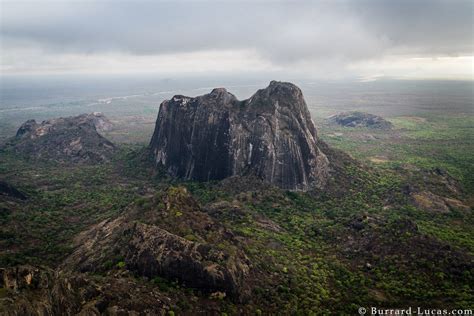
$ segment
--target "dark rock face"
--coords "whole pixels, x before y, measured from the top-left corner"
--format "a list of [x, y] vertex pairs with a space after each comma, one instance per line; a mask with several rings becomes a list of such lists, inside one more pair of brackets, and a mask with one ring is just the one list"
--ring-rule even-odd
[[172, 176], [200, 181], [219, 180], [235, 175], [254, 174], [268, 182], [285, 189], [294, 190], [306, 190], [323, 187], [326, 183], [329, 166], [328, 159], [318, 146], [319, 140], [301, 91], [298, 87], [292, 84], [272, 81], [267, 88], [259, 90], [249, 99], [240, 101], [233, 95], [222, 88], [215, 89], [209, 94], [193, 98], [177, 95], [161, 104], [154, 133], [150, 145], [157, 165], [163, 165]]
[[347, 127], [364, 127], [378, 129], [390, 129], [394, 126], [391, 123], [379, 116], [367, 113], [355, 111], [350, 112], [346, 112], [342, 113], [329, 117], [329, 122], [335, 124]]
[[14, 187], [10, 184], [6, 182], [0, 180], [0, 196], [2, 195], [18, 199], [22, 200], [26, 200], [27, 198], [27, 196], [23, 193]]
[[35, 267], [27, 265], [0, 269], [0, 288], [3, 292], [0, 304], [0, 314], [9, 316], [38, 315], [164, 315], [169, 309], [169, 298], [159, 292], [157, 288], [142, 282], [137, 282], [136, 278], [120, 272], [104, 277], [103, 283], [97, 282], [96, 278], [83, 274], [58, 271], [43, 267]]
[[48, 277], [37, 268], [27, 265], [22, 266], [18, 266], [13, 268], [6, 268], [0, 269], [0, 279], [1, 287], [17, 292], [23, 289], [32, 288], [37, 288], [45, 285], [45, 283], [47, 287], [47, 281], [44, 280]]
[[222, 291], [234, 297], [238, 296], [242, 285], [241, 281], [249, 267], [245, 265], [234, 262], [229, 255], [210, 246], [186, 240], [157, 227], [138, 223], [129, 244], [129, 251], [126, 261], [131, 270], [136, 270], [142, 275], [150, 277], [161, 276], [171, 280], [177, 279], [184, 283], [188, 286], [206, 291]]
[[112, 126], [109, 120], [101, 113], [92, 113], [73, 117], [61, 118], [44, 121], [39, 124], [34, 120], [29, 120], [22, 125], [17, 132], [16, 136], [7, 143], [4, 148], [13, 150], [15, 152], [31, 159], [43, 159], [52, 161], [81, 163], [85, 162], [90, 163], [99, 163], [109, 160], [115, 148], [113, 144], [98, 133], [98, 130], [104, 131], [110, 129]]
[[208, 245], [190, 241], [173, 234], [156, 226], [139, 223], [127, 223], [123, 217], [115, 220], [102, 222], [81, 236], [83, 243], [63, 264], [64, 269], [71, 269], [82, 272], [98, 271], [105, 261], [112, 257], [114, 253], [121, 252], [128, 269], [140, 275], [152, 278], [156, 276], [160, 276], [170, 280], [177, 280], [189, 287], [200, 289], [205, 292], [222, 291], [235, 298], [239, 298], [242, 293], [243, 280], [248, 271], [249, 267], [245, 264], [223, 252]]

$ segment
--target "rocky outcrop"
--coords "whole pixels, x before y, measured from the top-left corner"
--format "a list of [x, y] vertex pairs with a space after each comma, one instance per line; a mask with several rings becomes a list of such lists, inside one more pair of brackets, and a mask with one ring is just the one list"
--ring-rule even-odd
[[130, 269], [136, 271], [141, 275], [150, 277], [161, 276], [171, 280], [179, 280], [187, 286], [207, 292], [220, 291], [232, 296], [238, 296], [242, 286], [241, 282], [248, 271], [248, 266], [236, 261], [227, 254], [208, 245], [193, 242], [177, 236], [157, 227], [143, 224], [137, 224], [129, 242], [129, 249], [125, 261]]
[[[201, 294], [193, 297], [201, 302], [193, 301], [195, 306], [187, 306], [189, 314], [214, 314], [215, 303], [225, 297], [235, 302], [246, 302], [250, 297], [251, 262], [242, 251], [232, 246], [236, 241], [226, 229], [202, 210], [199, 204], [184, 187], [169, 187], [146, 200], [147, 207], [140, 203], [131, 205], [117, 218], [105, 220], [78, 235], [75, 240], [75, 250], [54, 270], [31, 267], [17, 267], [0, 270], [0, 276], [6, 275], [4, 285], [6, 294], [8, 315], [40, 314], [51, 315], [165, 315], [183, 300], [182, 287]], [[191, 232], [197, 241], [182, 236]], [[215, 244], [206, 234], [215, 238], [220, 247]]]
[[367, 113], [355, 111], [350, 112], [345, 112], [329, 117], [328, 120], [330, 123], [335, 124], [346, 127], [361, 127], [377, 129], [390, 129], [394, 126], [390, 122], [379, 116]]
[[25, 265], [0, 269], [0, 289], [1, 293], [0, 300], [0, 314], [8, 316], [39, 315], [165, 315], [170, 308], [171, 299], [159, 291], [152, 283], [141, 282], [124, 271], [118, 271], [114, 273], [100, 278], [79, 273], [72, 273], [57, 271], [48, 268]]
[[403, 192], [410, 203], [419, 209], [426, 212], [435, 213], [466, 212], [470, 211], [472, 207], [470, 200], [470, 196], [463, 187], [460, 181], [453, 177], [445, 170], [438, 167], [430, 169], [425, 169], [412, 166], [399, 167], [397, 171], [406, 179], [406, 183]]
[[103, 113], [99, 112], [92, 112], [94, 113], [87, 114], [83, 114], [77, 117], [81, 121], [91, 121], [94, 125], [97, 131], [100, 132], [105, 132], [109, 131], [113, 129], [113, 124]]
[[[72, 272], [97, 272], [106, 271], [110, 262], [114, 264], [121, 260], [127, 269], [138, 275], [150, 278], [159, 277], [172, 281], [177, 281], [187, 287], [195, 288], [208, 293], [219, 292], [238, 300], [244, 299], [249, 295], [245, 282], [250, 270], [248, 259], [242, 254], [237, 252], [232, 255], [225, 251], [205, 242], [190, 241], [156, 225], [149, 223], [154, 214], [146, 214], [148, 224], [143, 223], [137, 212], [129, 210], [126, 215], [110, 220], [103, 221], [79, 235], [75, 242], [78, 247], [61, 265], [62, 270]], [[171, 188], [159, 203], [161, 208], [153, 212], [163, 217], [187, 217], [198, 218], [191, 212], [206, 214], [200, 211], [196, 203], [183, 188]], [[210, 220], [204, 218], [203, 222], [207, 224], [205, 229], [213, 229], [213, 234], [219, 234], [219, 227]], [[173, 232], [179, 228], [172, 225], [165, 225]], [[200, 227], [193, 227], [193, 232], [198, 235]], [[187, 208], [197, 207], [196, 211]], [[161, 222], [166, 219], [157, 219]]]
[[84, 114], [79, 116], [54, 119], [45, 121], [38, 123], [34, 120], [29, 120], [22, 125], [18, 130], [16, 136], [8, 141], [4, 149], [11, 150], [30, 159], [41, 159], [50, 161], [82, 163], [97, 163], [109, 161], [116, 147], [113, 144], [98, 133], [98, 130], [104, 131], [111, 128], [111, 124], [102, 113], [94, 113], [90, 114]]
[[48, 277], [46, 273], [38, 268], [27, 265], [23, 265], [25, 266], [20, 266], [9, 268], [0, 269], [0, 282], [1, 287], [12, 291], [17, 292], [21, 290], [30, 288], [47, 287], [48, 281]]
[[189, 287], [196, 288], [206, 292], [221, 291], [233, 296], [239, 296], [243, 278], [248, 271], [248, 266], [225, 253], [208, 245], [190, 241], [173, 234], [156, 226], [139, 223], [127, 223], [123, 217], [115, 220], [102, 222], [80, 237], [82, 245], [63, 263], [63, 269], [70, 269], [82, 272], [99, 271], [110, 258], [121, 257], [128, 269], [146, 277], [152, 278], [158, 276], [171, 280], [177, 280]]
[[201, 181], [218, 180], [237, 175], [253, 174], [278, 187], [290, 190], [307, 190], [324, 187], [327, 179], [329, 164], [327, 157], [318, 147], [319, 140], [301, 91], [298, 87], [290, 83], [272, 81], [267, 88], [259, 90], [249, 99], [240, 101], [233, 95], [222, 88], [215, 89], [209, 94], [193, 98], [177, 95], [161, 104], [150, 148], [154, 156], [156, 165], [165, 167], [170, 174], [177, 177]]
[[4, 181], [0, 180], [0, 196], [5, 196], [21, 200], [26, 200], [27, 196], [23, 193], [10, 184]]

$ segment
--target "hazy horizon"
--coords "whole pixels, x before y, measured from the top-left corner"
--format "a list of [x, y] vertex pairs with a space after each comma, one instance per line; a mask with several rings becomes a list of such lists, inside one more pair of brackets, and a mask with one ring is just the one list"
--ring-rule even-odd
[[373, 81], [335, 80], [314, 80], [298, 78], [258, 77], [248, 78], [218, 77], [169, 78], [146, 76], [86, 76], [58, 75], [56, 76], [24, 76], [4, 77], [0, 86], [0, 133], [3, 138], [13, 136], [20, 125], [28, 119], [43, 120], [61, 116], [67, 116], [98, 111], [112, 118], [131, 118], [136, 116], [145, 117], [151, 121], [155, 119], [161, 102], [175, 95], [186, 95], [192, 97], [209, 93], [214, 87], [224, 87], [240, 99], [247, 99], [257, 90], [266, 87], [272, 79], [293, 82], [301, 88], [313, 118], [317, 121], [342, 111], [360, 110], [387, 117], [393, 117], [403, 115], [423, 115], [428, 113], [473, 114], [474, 81], [432, 80], [393, 80], [381, 79]]

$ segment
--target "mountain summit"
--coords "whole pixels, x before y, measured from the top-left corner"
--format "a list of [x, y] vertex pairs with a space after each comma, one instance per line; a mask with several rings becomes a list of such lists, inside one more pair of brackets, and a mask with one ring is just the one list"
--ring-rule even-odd
[[272, 184], [287, 190], [310, 190], [324, 187], [328, 176], [329, 162], [326, 156], [320, 149], [316, 129], [313, 123], [301, 90], [292, 83], [272, 81], [267, 88], [259, 90], [249, 99], [241, 101], [223, 88], [213, 89], [211, 93], [193, 98], [177, 95], [161, 104], [154, 133], [150, 145], [157, 166], [164, 166], [171, 175], [186, 179], [201, 181], [218, 180], [236, 175], [253, 174]]

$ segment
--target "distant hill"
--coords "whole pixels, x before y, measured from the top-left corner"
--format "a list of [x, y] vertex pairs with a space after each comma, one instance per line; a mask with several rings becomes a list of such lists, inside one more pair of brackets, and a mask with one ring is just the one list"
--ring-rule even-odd
[[346, 127], [363, 127], [377, 129], [392, 129], [393, 125], [390, 122], [379, 116], [363, 112], [355, 111], [345, 112], [329, 117], [328, 120], [330, 123], [335, 124]]
[[112, 129], [112, 124], [102, 113], [92, 113], [72, 117], [60, 118], [48, 120], [38, 123], [34, 120], [27, 120], [18, 130], [15, 137], [9, 139], [3, 147], [4, 150], [10, 150], [29, 159], [38, 160], [44, 160], [60, 162], [85, 163], [98, 163], [108, 161], [115, 150], [115, 145], [97, 132]]

